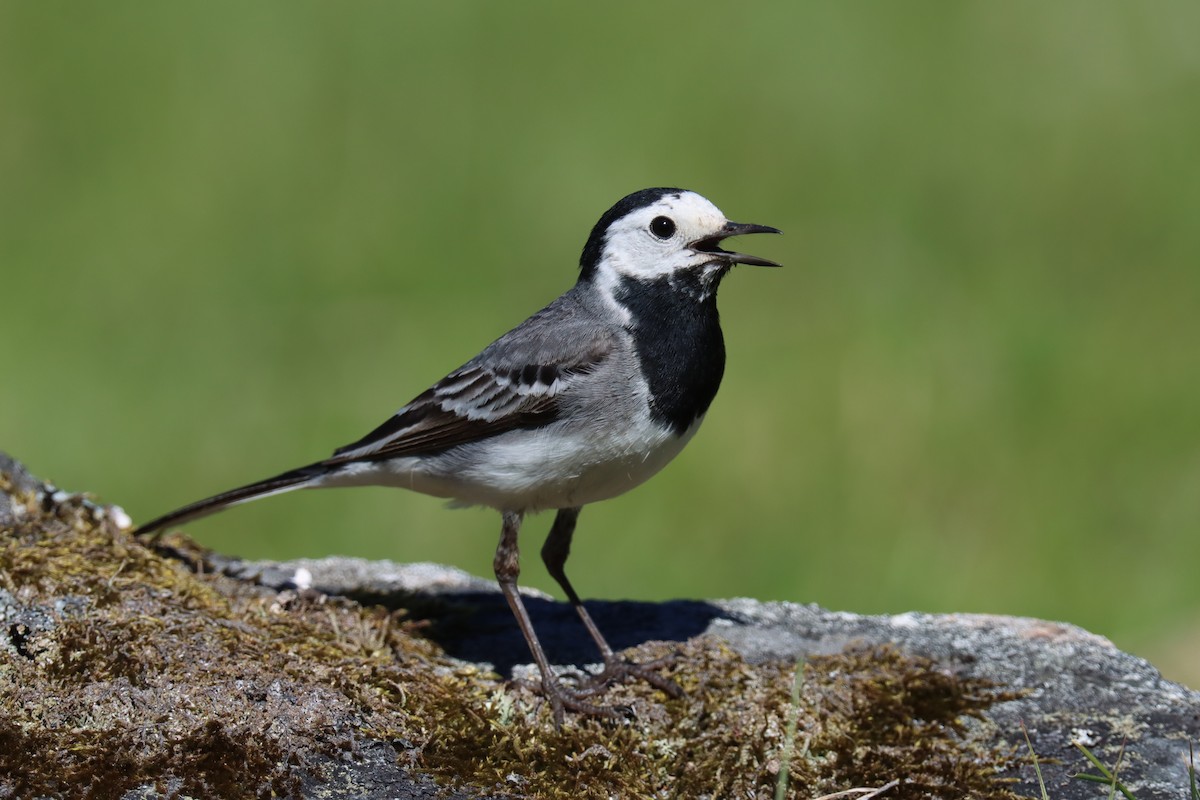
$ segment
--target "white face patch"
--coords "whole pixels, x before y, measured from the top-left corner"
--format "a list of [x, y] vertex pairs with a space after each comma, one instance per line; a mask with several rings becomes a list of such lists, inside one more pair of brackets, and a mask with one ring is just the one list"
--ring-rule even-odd
[[668, 276], [683, 268], [696, 267], [712, 260], [711, 255], [693, 250], [689, 245], [701, 239], [719, 235], [728, 221], [722, 212], [707, 199], [693, 192], [685, 191], [677, 194], [668, 194], [652, 205], [637, 209], [616, 221], [609, 227], [597, 268], [602, 284], [613, 282], [615, 278], [624, 277], [649, 280]]

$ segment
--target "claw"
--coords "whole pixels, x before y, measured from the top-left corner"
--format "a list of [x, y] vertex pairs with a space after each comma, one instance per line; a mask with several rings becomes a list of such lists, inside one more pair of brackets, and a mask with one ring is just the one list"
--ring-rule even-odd
[[540, 692], [550, 704], [556, 728], [562, 729], [566, 709], [577, 714], [613, 720], [631, 720], [636, 715], [630, 706], [611, 706], [599, 705], [588, 702], [584, 698], [592, 693], [578, 692], [569, 689], [557, 681], [543, 681]]
[[671, 697], [676, 698], [682, 697], [684, 693], [681, 687], [674, 681], [659, 674], [655, 670], [668, 666], [675, 660], [677, 654], [667, 655], [649, 662], [641, 663], [630, 661], [614, 654], [611, 658], [606, 659], [604, 670], [592, 679], [590, 688], [593, 693], [601, 691], [611, 684], [634, 678], [642, 680]]
[[545, 676], [539, 681], [517, 680], [516, 684], [544, 697], [550, 704], [556, 728], [561, 728], [567, 711], [582, 715], [621, 721], [634, 719], [636, 715], [633, 707], [622, 705], [600, 705], [589, 701], [615, 684], [639, 678], [674, 699], [684, 696], [682, 688], [673, 680], [654, 671], [670, 665], [679, 654], [670, 654], [645, 663], [636, 663], [615, 654], [606, 659], [604, 669], [596, 674], [588, 674], [575, 670], [570, 677], [577, 681], [577, 686], [568, 686], [558, 677]]

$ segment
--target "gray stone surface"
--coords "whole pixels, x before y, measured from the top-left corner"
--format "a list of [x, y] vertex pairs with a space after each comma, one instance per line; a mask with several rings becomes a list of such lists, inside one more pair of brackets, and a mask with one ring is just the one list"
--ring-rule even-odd
[[[1033, 619], [980, 615], [935, 615], [914, 613], [871, 617], [825, 611], [817, 607], [738, 600], [720, 604], [730, 612], [730, 621], [717, 621], [712, 629], [750, 658], [788, 658], [837, 651], [852, 641], [893, 642], [909, 653], [927, 656], [948, 667], [1010, 687], [1030, 689], [1027, 698], [997, 705], [987, 714], [997, 736], [1020, 747], [1024, 742], [1020, 726], [1024, 722], [1039, 758], [1060, 762], [1042, 765], [1052, 798], [1105, 796], [1093, 785], [1069, 779], [1071, 773], [1093, 771], [1072, 741], [1081, 741], [1111, 767], [1125, 742], [1125, 754], [1119, 777], [1140, 798], [1186, 798], [1188, 742], [1200, 743], [1200, 693], [1164, 679], [1149, 662], [1120, 651], [1106, 639], [1070, 625]], [[1027, 773], [1022, 788], [1028, 794], [1037, 795], [1033, 776]]]
[[[1149, 662], [1121, 651], [1106, 639], [1066, 623], [988, 615], [906, 613], [890, 616], [866, 616], [789, 603], [734, 600], [645, 603], [623, 601], [588, 603], [590, 611], [615, 646], [623, 647], [654, 639], [682, 641], [702, 633], [716, 634], [749, 659], [798, 661], [809, 656], [839, 652], [848, 645], [892, 643], [908, 653], [932, 658], [946, 668], [1029, 692], [1025, 698], [997, 705], [986, 716], [987, 733], [1026, 752], [1021, 725], [1025, 724], [1053, 800], [1106, 797], [1108, 788], [1071, 778], [1074, 773], [1094, 771], [1072, 741], [1080, 741], [1111, 767], [1125, 748], [1119, 777], [1138, 799], [1186, 798], [1188, 743], [1200, 744], [1200, 693], [1165, 679]], [[529, 661], [526, 646], [494, 584], [449, 567], [332, 558], [282, 563], [229, 561], [226, 568], [243, 575], [292, 576], [302, 568], [320, 590], [416, 608], [432, 622], [431, 636], [451, 654], [466, 661], [487, 663], [505, 675]], [[570, 607], [532, 592], [528, 603], [534, 623], [552, 660], [564, 664], [588, 663], [597, 657]], [[1031, 796], [1040, 794], [1032, 767], [1023, 770], [1020, 791]]]

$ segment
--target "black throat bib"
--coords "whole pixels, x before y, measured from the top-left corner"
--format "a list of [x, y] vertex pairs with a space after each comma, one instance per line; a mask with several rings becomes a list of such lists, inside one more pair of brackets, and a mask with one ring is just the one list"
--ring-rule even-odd
[[613, 297], [631, 313], [630, 331], [651, 393], [651, 417], [682, 435], [710, 406], [723, 377], [725, 350], [716, 303], [716, 288], [724, 272], [707, 274], [698, 269], [648, 281], [623, 277]]

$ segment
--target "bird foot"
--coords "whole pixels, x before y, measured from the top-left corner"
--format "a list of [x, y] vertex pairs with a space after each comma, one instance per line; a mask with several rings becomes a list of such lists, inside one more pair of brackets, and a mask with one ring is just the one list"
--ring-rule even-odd
[[557, 677], [545, 676], [540, 681], [524, 680], [519, 679], [513, 682], [541, 696], [550, 704], [556, 728], [561, 728], [567, 711], [583, 716], [595, 717], [617, 721], [629, 720], [635, 716], [632, 707], [621, 705], [601, 705], [589, 702], [589, 698], [599, 693], [599, 689], [588, 688], [577, 689], [564, 685]]
[[640, 679], [673, 698], [683, 697], [684, 692], [676, 682], [655, 672], [671, 663], [677, 658], [674, 654], [643, 663], [634, 662], [614, 654], [605, 660], [604, 670], [594, 674], [574, 670], [563, 675], [576, 685], [568, 686], [557, 676], [545, 675], [540, 681], [518, 680], [517, 683], [542, 696], [550, 703], [556, 726], [561, 728], [567, 711], [580, 715], [620, 721], [632, 719], [635, 715], [632, 707], [624, 705], [602, 705], [590, 701], [611, 686], [632, 679]]
[[670, 654], [651, 661], [640, 663], [631, 661], [616, 654], [606, 657], [604, 669], [598, 674], [592, 676], [582, 683], [579, 693], [585, 697], [604, 691], [608, 686], [634, 679], [642, 680], [671, 697], [676, 698], [682, 697], [684, 693], [682, 689], [675, 681], [661, 675], [657, 671], [673, 663], [677, 654]]

